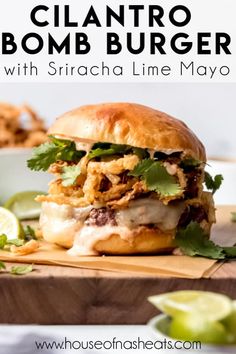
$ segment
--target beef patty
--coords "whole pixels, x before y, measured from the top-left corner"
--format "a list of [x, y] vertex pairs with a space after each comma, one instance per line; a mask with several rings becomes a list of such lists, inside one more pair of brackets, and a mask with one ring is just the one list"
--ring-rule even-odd
[[91, 210], [89, 215], [85, 223], [86, 225], [91, 226], [102, 226], [106, 225], [117, 226], [117, 223], [115, 217], [115, 211], [111, 209], [103, 207], [104, 208], [93, 209]]

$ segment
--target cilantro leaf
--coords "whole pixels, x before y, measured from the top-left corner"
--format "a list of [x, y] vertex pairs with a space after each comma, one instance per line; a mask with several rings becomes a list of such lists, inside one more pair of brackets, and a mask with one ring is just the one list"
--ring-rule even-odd
[[35, 235], [35, 231], [30, 225], [26, 225], [28, 226], [24, 227], [24, 236], [25, 240], [29, 241], [30, 240], [35, 239], [33, 240], [37, 240], [36, 233]]
[[88, 159], [92, 159], [96, 157], [106, 156], [119, 154], [123, 155], [128, 153], [132, 153], [137, 155], [138, 156], [142, 159], [149, 156], [149, 154], [146, 149], [144, 149], [127, 145], [118, 144], [102, 143], [98, 143], [94, 144], [91, 150], [88, 155]]
[[181, 190], [180, 186], [175, 177], [171, 175], [169, 175], [165, 167], [161, 163], [161, 162], [150, 159], [145, 159], [136, 165], [133, 171], [129, 171], [129, 175], [136, 177], [141, 177], [145, 182], [149, 191], [155, 191], [163, 197], [174, 195], [178, 194]]
[[158, 162], [155, 162], [149, 169], [146, 174], [145, 180], [148, 188], [149, 190], [158, 192], [161, 196], [169, 196], [178, 194], [180, 191], [180, 185], [176, 182], [176, 178], [173, 176], [169, 175], [165, 167], [160, 164], [162, 163]]
[[193, 158], [187, 158], [183, 160], [182, 160], [180, 164], [180, 166], [183, 170], [187, 172], [187, 171], [191, 171], [191, 170], [196, 168], [200, 166], [202, 162]]
[[126, 145], [115, 144], [105, 143], [98, 143], [94, 144], [91, 150], [88, 155], [88, 158], [91, 159], [98, 157], [111, 155], [120, 154], [125, 154], [131, 148]]
[[89, 160], [94, 158], [97, 157], [113, 155], [116, 153], [116, 150], [111, 148], [104, 150], [100, 148], [96, 148], [98, 149], [92, 150], [89, 152], [88, 157]]
[[178, 246], [185, 255], [192, 256], [201, 256], [214, 259], [224, 259], [225, 257], [224, 251], [222, 247], [216, 245], [209, 239], [207, 234], [203, 230], [197, 222], [192, 222], [184, 229], [180, 229], [177, 233], [176, 237], [176, 241]]
[[6, 269], [6, 268], [5, 264], [1, 261], [0, 262], [0, 271], [2, 269]]
[[7, 246], [10, 245], [21, 246], [23, 245], [25, 241], [21, 239], [14, 239], [8, 240], [6, 235], [4, 234], [2, 235], [0, 235], [0, 249], [4, 249], [6, 245]]
[[71, 186], [75, 184], [78, 176], [80, 175], [81, 171], [79, 164], [74, 166], [69, 166], [63, 167], [62, 171], [63, 171], [62, 175], [61, 176], [63, 181], [62, 184], [65, 187]]
[[191, 222], [185, 229], [181, 229], [177, 231], [176, 237], [176, 241], [177, 245], [185, 255], [192, 256], [200, 256], [209, 258], [219, 260], [223, 259], [236, 258], [236, 247], [223, 247], [215, 244], [213, 241], [209, 240], [208, 236], [200, 226], [197, 222]]
[[207, 189], [212, 191], [212, 194], [214, 194], [220, 187], [224, 179], [222, 175], [216, 175], [213, 179], [212, 177], [209, 173], [205, 171], [205, 181], [204, 181], [207, 188]]
[[7, 236], [5, 234], [1, 234], [3, 235], [0, 235], [0, 249], [3, 249], [7, 243]]
[[139, 177], [146, 174], [150, 167], [153, 165], [154, 161], [155, 160], [149, 159], [145, 159], [141, 161], [134, 167], [134, 169], [128, 173], [128, 175], [136, 177]]
[[229, 258], [236, 258], [236, 247], [232, 246], [234, 247], [223, 247], [223, 249], [228, 259]]
[[27, 166], [32, 170], [39, 171], [41, 170], [46, 171], [49, 167], [50, 165], [56, 161], [56, 157], [58, 152], [58, 148], [54, 143], [50, 142], [47, 142], [35, 148], [33, 148], [32, 158], [27, 161]]
[[33, 266], [31, 265], [24, 265], [20, 266], [15, 266], [11, 267], [11, 269], [10, 273], [16, 275], [23, 275], [33, 271]]
[[133, 154], [137, 155], [141, 160], [144, 159], [149, 158], [150, 155], [147, 149], [140, 148], [136, 147], [133, 147], [132, 150]]
[[31, 170], [40, 171], [40, 170], [47, 171], [51, 164], [59, 160], [66, 161], [70, 161], [77, 162], [87, 153], [84, 151], [80, 151], [76, 150], [76, 146], [74, 142], [69, 140], [59, 139], [50, 136], [50, 141], [43, 144], [38, 147], [34, 148], [33, 151], [32, 158], [27, 161], [27, 165]]
[[15, 245], [17, 247], [23, 246], [25, 242], [25, 240], [21, 239], [12, 239], [7, 241], [7, 245]]

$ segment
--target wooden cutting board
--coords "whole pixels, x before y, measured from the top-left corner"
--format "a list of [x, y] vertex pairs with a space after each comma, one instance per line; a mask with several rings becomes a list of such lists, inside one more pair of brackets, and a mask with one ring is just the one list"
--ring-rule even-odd
[[[226, 263], [215, 272], [211, 279], [200, 279], [158, 278], [154, 276], [126, 274], [56, 266], [35, 266], [36, 271], [25, 276], [16, 277], [6, 274], [0, 274], [0, 302], [1, 306], [0, 317], [0, 323], [25, 324], [144, 324], [158, 312], [147, 300], [148, 296], [165, 292], [188, 289], [206, 290], [220, 292], [236, 298], [236, 260]], [[214, 241], [228, 246], [236, 243], [236, 223], [230, 223], [230, 211], [236, 211], [236, 206], [218, 207], [217, 217], [218, 222], [213, 234]]]

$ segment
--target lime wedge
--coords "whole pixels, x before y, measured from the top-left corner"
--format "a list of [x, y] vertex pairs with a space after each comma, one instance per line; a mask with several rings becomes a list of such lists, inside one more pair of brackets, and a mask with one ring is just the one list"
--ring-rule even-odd
[[0, 234], [4, 234], [7, 236], [8, 240], [10, 240], [23, 237], [23, 230], [21, 225], [19, 221], [15, 215], [10, 211], [2, 207], [0, 207]]
[[150, 302], [161, 311], [172, 317], [175, 317], [184, 314], [194, 314], [199, 315], [203, 318], [210, 321], [218, 321], [223, 319], [231, 313], [233, 309], [233, 305], [231, 300], [227, 296], [210, 292], [198, 291], [189, 291], [180, 291], [153, 296], [148, 298], [149, 302]]
[[44, 192], [36, 191], [25, 191], [16, 194], [12, 196], [9, 200], [8, 199], [4, 205], [5, 209], [6, 208], [13, 212], [19, 220], [26, 220], [35, 219], [39, 217], [41, 209], [41, 204], [35, 201], [36, 196], [41, 194], [45, 194]]
[[223, 325], [224, 325], [228, 332], [229, 333], [231, 334], [231, 341], [232, 343], [236, 343], [236, 302], [234, 299], [233, 304], [233, 309], [231, 313], [225, 318], [221, 321]]
[[197, 315], [186, 314], [175, 317], [172, 321], [170, 325], [169, 332], [170, 337], [180, 340], [187, 341], [201, 341], [202, 343], [217, 344], [229, 344], [230, 340], [226, 330], [221, 322], [205, 320], [202, 316]]

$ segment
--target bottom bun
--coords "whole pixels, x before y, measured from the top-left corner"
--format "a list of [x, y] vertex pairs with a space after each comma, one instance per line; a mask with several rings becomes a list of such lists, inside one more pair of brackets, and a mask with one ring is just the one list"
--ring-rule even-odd
[[115, 255], [143, 254], [152, 254], [163, 253], [171, 251], [175, 246], [174, 239], [175, 233], [174, 231], [166, 233], [164, 233], [160, 230], [156, 229], [151, 229], [143, 226], [139, 232], [134, 232], [134, 236], [126, 239], [122, 238], [117, 234], [112, 234], [108, 239], [100, 240], [94, 244], [93, 248], [96, 252], [100, 254]]

